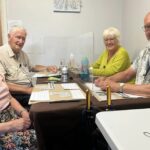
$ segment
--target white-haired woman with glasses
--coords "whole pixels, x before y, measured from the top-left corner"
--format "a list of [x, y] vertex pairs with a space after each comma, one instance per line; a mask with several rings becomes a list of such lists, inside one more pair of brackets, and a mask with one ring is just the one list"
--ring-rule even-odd
[[128, 53], [125, 48], [121, 46], [120, 41], [120, 33], [118, 29], [113, 27], [111, 27], [109, 28], [104, 30], [103, 35], [104, 43], [106, 48], [102, 54], [100, 56], [92, 65], [92, 74], [95, 76], [110, 76], [117, 73], [122, 71], [126, 69], [130, 66], [130, 59]]

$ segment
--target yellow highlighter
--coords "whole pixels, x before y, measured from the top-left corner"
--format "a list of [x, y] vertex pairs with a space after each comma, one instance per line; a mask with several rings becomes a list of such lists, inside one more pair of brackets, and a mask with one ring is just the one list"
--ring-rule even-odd
[[48, 81], [60, 81], [60, 78], [54, 77], [50, 77], [49, 76]]

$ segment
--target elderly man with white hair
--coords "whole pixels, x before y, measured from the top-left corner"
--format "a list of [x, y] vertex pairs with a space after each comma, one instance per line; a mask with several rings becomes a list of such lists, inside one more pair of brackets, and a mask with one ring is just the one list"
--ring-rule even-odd
[[[48, 71], [55, 73], [57, 72], [57, 67], [55, 66], [48, 66], [38, 65], [34, 66], [31, 64], [29, 59], [27, 55], [22, 49], [25, 43], [27, 32], [25, 28], [23, 27], [17, 26], [15, 26], [11, 28], [8, 34], [8, 44], [6, 44], [1, 47], [0, 48], [0, 74], [4, 75], [10, 91], [17, 100], [23, 98], [21, 97], [25, 97], [22, 99], [27, 99], [24, 101], [28, 101], [30, 95], [32, 91], [32, 85], [30, 73], [31, 71], [34, 72], [47, 70]], [[23, 103], [24, 100], [19, 101], [23, 104], [24, 102]]]
[[[107, 86], [110, 85], [112, 91], [115, 92], [123, 92], [131, 94], [133, 94], [146, 97], [150, 97], [150, 47], [149, 43], [150, 39], [150, 12], [148, 12], [144, 18], [144, 25], [143, 27], [146, 37], [148, 41], [148, 45], [141, 51], [139, 55], [135, 60], [131, 66], [126, 70], [104, 79], [105, 78], [100, 78], [95, 81], [95, 83], [96, 85], [101, 87], [102, 90], [106, 90]], [[126, 83], [127, 81], [136, 76], [135, 84], [132, 84]]]

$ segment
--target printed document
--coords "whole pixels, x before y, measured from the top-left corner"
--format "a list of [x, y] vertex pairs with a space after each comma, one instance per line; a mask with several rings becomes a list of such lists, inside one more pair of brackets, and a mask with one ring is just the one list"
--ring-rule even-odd
[[79, 90], [81, 88], [75, 83], [65, 83], [60, 85], [62, 86], [64, 90]]
[[30, 99], [30, 101], [50, 101], [49, 92], [48, 90], [43, 90], [45, 91], [38, 91], [34, 92], [36, 91], [32, 92]]
[[80, 90], [70, 90], [71, 94], [73, 99], [85, 99], [86, 98], [82, 91]]

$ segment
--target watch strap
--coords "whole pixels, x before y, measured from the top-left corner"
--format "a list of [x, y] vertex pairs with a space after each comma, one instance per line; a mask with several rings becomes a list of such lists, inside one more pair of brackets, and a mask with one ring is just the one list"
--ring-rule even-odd
[[125, 84], [126, 83], [120, 83], [119, 86], [120, 86], [119, 91], [121, 93], [123, 93], [123, 88]]

